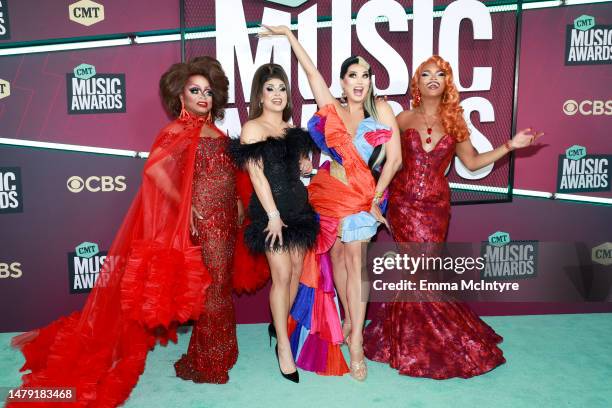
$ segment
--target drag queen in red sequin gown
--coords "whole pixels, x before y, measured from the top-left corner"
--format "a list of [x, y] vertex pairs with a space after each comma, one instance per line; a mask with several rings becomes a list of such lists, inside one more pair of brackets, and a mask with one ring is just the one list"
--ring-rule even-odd
[[[202, 260], [213, 280], [207, 290], [202, 312], [194, 324], [188, 350], [175, 364], [176, 373], [179, 377], [196, 382], [217, 383], [225, 383], [229, 380], [228, 371], [235, 364], [238, 354], [234, 306], [232, 296], [232, 260], [236, 239], [238, 214], [237, 205], [235, 168], [228, 151], [230, 138], [211, 123], [206, 123], [209, 131], [200, 137], [196, 152], [192, 191], [192, 241], [202, 248]], [[201, 83], [197, 94], [195, 94], [196, 102], [202, 99], [200, 93], [206, 93], [206, 83]]]
[[[177, 118], [161, 130], [154, 143], [143, 171], [142, 183], [114, 240], [95, 286], [82, 310], [52, 322], [46, 327], [25, 333], [13, 339], [12, 344], [22, 350], [26, 361], [23, 367], [22, 388], [70, 387], [76, 395], [75, 402], [36, 403], [37, 406], [116, 407], [126, 400], [144, 370], [147, 354], [158, 342], [176, 341], [176, 326], [189, 320], [196, 320], [188, 352], [176, 365], [177, 376], [199, 382], [227, 382], [227, 372], [236, 361], [237, 353], [234, 314], [231, 295], [233, 243], [238, 221], [238, 207], [235, 189], [235, 170], [227, 153], [228, 137], [214, 126], [213, 120], [222, 117], [227, 98], [228, 81], [218, 61], [209, 57], [198, 57], [186, 63], [174, 64], [160, 79], [160, 88], [167, 110]], [[21, 404], [10, 402], [8, 406]]]
[[195, 217], [195, 229], [192, 240], [202, 247], [202, 257], [212, 279], [211, 285], [207, 288], [205, 302], [201, 314], [194, 324], [188, 351], [175, 365], [177, 376], [197, 382], [222, 383], [228, 382], [228, 371], [235, 363], [238, 355], [234, 307], [232, 296], [232, 258], [234, 250], [237, 228], [237, 202], [233, 187], [235, 183], [233, 163], [227, 154], [229, 139], [224, 133], [219, 132], [217, 137], [202, 137], [196, 151], [196, 161], [193, 185], [193, 205], [202, 218]]
[[[445, 172], [455, 153], [472, 172], [496, 161], [513, 149], [527, 146], [541, 135], [527, 129], [520, 132], [505, 144], [490, 152], [479, 154], [472, 147], [449, 63], [434, 55], [418, 67], [412, 79], [413, 110], [400, 113], [397, 118], [401, 133], [403, 167], [391, 182], [387, 217], [391, 227], [394, 240], [399, 243], [440, 243], [446, 240], [450, 215], [450, 191]], [[457, 377], [467, 378], [485, 373], [505, 362], [502, 351], [496, 345], [503, 340], [465, 304], [453, 301], [434, 301], [430, 293], [420, 292], [421, 302], [383, 302], [380, 311], [364, 331], [364, 350], [368, 359], [387, 363], [404, 375], [442, 379]]]

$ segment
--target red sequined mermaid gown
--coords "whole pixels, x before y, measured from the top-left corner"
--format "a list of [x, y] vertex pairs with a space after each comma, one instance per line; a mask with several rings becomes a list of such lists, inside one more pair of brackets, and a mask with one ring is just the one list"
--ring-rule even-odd
[[[404, 375], [442, 379], [457, 377], [467, 378], [485, 373], [505, 362], [502, 351], [496, 345], [503, 340], [465, 304], [457, 302], [393, 302], [383, 303], [377, 315], [364, 331], [364, 352], [370, 360], [387, 363]], [[403, 167], [395, 176], [389, 187], [390, 196], [387, 218], [392, 228], [393, 239], [397, 242], [445, 242], [450, 216], [450, 188], [444, 174], [455, 153], [455, 140], [446, 134], [428, 154], [423, 148], [419, 133], [413, 129], [408, 129], [401, 134]], [[427, 293], [422, 296], [427, 301]]]
[[235, 169], [232, 160], [228, 154], [229, 138], [220, 132], [219, 138], [202, 137], [197, 148], [193, 184], [193, 204], [204, 219], [196, 220], [197, 235], [192, 235], [193, 243], [202, 247], [202, 259], [213, 281], [208, 288], [202, 314], [194, 324], [188, 350], [175, 365], [177, 376], [196, 382], [217, 383], [225, 383], [229, 380], [228, 371], [236, 362], [238, 354], [234, 308], [232, 296], [232, 261], [237, 229], [237, 214], [235, 184]]

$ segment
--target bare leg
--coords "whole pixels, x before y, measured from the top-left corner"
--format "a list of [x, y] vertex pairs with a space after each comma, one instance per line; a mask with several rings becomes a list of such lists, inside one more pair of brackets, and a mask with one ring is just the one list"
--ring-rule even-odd
[[266, 256], [268, 260], [270, 268], [272, 281], [272, 286], [270, 292], [270, 306], [277, 335], [277, 339], [279, 359], [279, 364], [282, 372], [286, 374], [296, 371], [296, 369], [290, 346], [287, 329], [287, 321], [289, 312], [290, 304], [291, 264], [291, 258], [289, 252], [266, 252]]
[[337, 237], [335, 242], [331, 249], [330, 254], [333, 267], [333, 277], [336, 290], [344, 312], [344, 320], [342, 328], [344, 339], [349, 335], [351, 324], [347, 299], [347, 272], [345, 260], [344, 245]]
[[300, 278], [302, 273], [305, 252], [302, 250], [291, 250], [290, 254], [291, 262], [291, 276], [290, 289], [289, 306], [289, 310], [290, 310], [295, 300], [298, 291]]
[[[347, 297], [352, 326], [350, 335], [349, 350], [351, 360], [351, 364], [364, 361], [363, 344], [363, 329], [367, 304], [367, 300], [362, 299], [362, 285], [361, 278], [362, 256], [361, 250], [362, 246], [362, 241], [344, 243], [344, 249], [347, 274]], [[365, 365], [363, 369], [356, 373], [355, 377], [358, 379], [365, 379]]]

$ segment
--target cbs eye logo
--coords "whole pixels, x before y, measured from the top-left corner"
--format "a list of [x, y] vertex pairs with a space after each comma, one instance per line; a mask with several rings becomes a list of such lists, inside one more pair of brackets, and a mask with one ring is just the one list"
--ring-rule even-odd
[[114, 177], [110, 176], [91, 176], [84, 179], [78, 176], [73, 176], [68, 178], [66, 185], [68, 190], [73, 193], [79, 193], [85, 189], [90, 192], [120, 192], [125, 191], [127, 187], [126, 182], [126, 176], [118, 176]]
[[563, 106], [563, 110], [566, 115], [571, 115], [569, 116], [576, 114], [578, 110], [578, 103], [573, 100], [569, 100], [565, 102]]
[[579, 113], [584, 116], [599, 116], [603, 115], [608, 116], [612, 115], [612, 100], [584, 100], [579, 102], [571, 99], [564, 102], [563, 107], [563, 112], [568, 116], [573, 116]]

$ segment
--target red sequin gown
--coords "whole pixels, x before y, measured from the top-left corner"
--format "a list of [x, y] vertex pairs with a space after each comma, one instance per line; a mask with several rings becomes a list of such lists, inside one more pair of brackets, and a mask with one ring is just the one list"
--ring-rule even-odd
[[225, 383], [229, 380], [228, 371], [235, 364], [238, 354], [234, 308], [232, 296], [232, 261], [237, 229], [237, 206], [235, 186], [235, 169], [232, 160], [228, 154], [229, 138], [221, 133], [218, 138], [202, 137], [197, 148], [193, 184], [193, 204], [204, 219], [196, 220], [197, 235], [192, 235], [193, 242], [201, 246], [203, 261], [212, 279], [212, 283], [208, 287], [201, 315], [194, 324], [188, 350], [175, 365], [177, 376], [194, 382]]
[[[442, 379], [457, 377], [468, 378], [485, 373], [505, 362], [502, 351], [496, 345], [503, 340], [465, 304], [453, 301], [443, 302], [427, 301], [427, 293], [422, 293], [423, 302], [393, 302], [383, 303], [377, 315], [364, 331], [364, 352], [370, 360], [387, 363], [404, 375]], [[403, 167], [395, 176], [391, 183], [387, 218], [391, 226], [395, 242], [445, 242], [450, 216], [450, 189], [444, 173], [453, 158], [455, 150], [455, 140], [446, 134], [428, 154], [423, 148], [419, 133], [413, 129], [408, 129], [401, 135]]]

